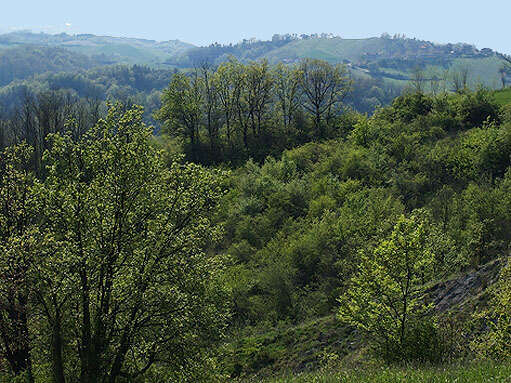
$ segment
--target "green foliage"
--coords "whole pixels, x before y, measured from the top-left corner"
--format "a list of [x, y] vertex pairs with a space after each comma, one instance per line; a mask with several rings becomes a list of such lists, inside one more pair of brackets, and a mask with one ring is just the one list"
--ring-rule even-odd
[[38, 232], [35, 220], [35, 213], [33, 196], [31, 190], [35, 181], [33, 173], [29, 171], [28, 165], [32, 153], [31, 148], [26, 145], [22, 145], [7, 148], [0, 155], [0, 251], [1, 255], [0, 260], [0, 359], [7, 364], [9, 370], [20, 383], [25, 376], [27, 382], [33, 382], [30, 352], [31, 347], [29, 325], [31, 281], [30, 272], [34, 259], [41, 250], [40, 236]]
[[[136, 381], [214, 381], [223, 377], [215, 371], [222, 366], [226, 378], [293, 366], [294, 370], [317, 367], [324, 358], [331, 365], [353, 348], [360, 332], [330, 320], [339, 309], [338, 296], [343, 296], [343, 318], [363, 331], [387, 361], [442, 361], [453, 355], [442, 318], [433, 319], [431, 302], [436, 300], [443, 285], [434, 281], [495, 261], [507, 251], [511, 242], [510, 189], [511, 126], [506, 114], [486, 91], [431, 95], [408, 93], [368, 117], [352, 111], [337, 112], [344, 87], [321, 102], [318, 125], [305, 92], [304, 74], [336, 82], [339, 69], [323, 62], [307, 61], [301, 66], [269, 66], [265, 61], [246, 64], [231, 59], [214, 70], [205, 64], [192, 73], [173, 75], [157, 117], [165, 121], [164, 135], [154, 136], [154, 129], [144, 126], [142, 109], [117, 106], [104, 113], [101, 104], [79, 101], [63, 92], [43, 93], [26, 103], [16, 118], [2, 119], [2, 146], [26, 140], [33, 149], [21, 145], [11, 152], [12, 172], [3, 172], [1, 186], [10, 185], [0, 197], [21, 195], [16, 189], [27, 179], [30, 222], [16, 236], [7, 233], [1, 245], [4, 276], [31, 259], [17, 286], [28, 286], [29, 329], [35, 380], [43, 376], [80, 377], [85, 381], [129, 374]], [[164, 81], [164, 72], [124, 67], [94, 72], [112, 82], [112, 96], [123, 93], [123, 86], [143, 89]], [[230, 173], [183, 162], [182, 151], [197, 162], [216, 163], [221, 167], [240, 165]], [[230, 340], [220, 351], [213, 347], [223, 334], [228, 321]], [[441, 307], [464, 310], [463, 303], [446, 296]], [[5, 233], [12, 225], [2, 217], [0, 228]], [[227, 315], [227, 291], [231, 298], [232, 316]], [[12, 285], [4, 283], [1, 290], [9, 293]]]
[[358, 270], [351, 279], [346, 291], [341, 298], [340, 319], [362, 330], [376, 346], [381, 356], [388, 361], [424, 360], [433, 361], [439, 357], [437, 345], [433, 343], [436, 339], [436, 326], [427, 320], [431, 308], [425, 301], [424, 284], [431, 279], [435, 257], [428, 246], [425, 223], [417, 216], [406, 218], [402, 216], [398, 221], [388, 240], [383, 240], [372, 254], [361, 253]]
[[484, 357], [501, 360], [508, 360], [511, 355], [511, 313], [510, 309], [511, 297], [511, 267], [508, 260], [501, 271], [498, 282], [492, 289], [492, 296], [488, 310], [480, 315], [478, 319], [483, 322], [484, 327], [490, 327], [479, 337], [472, 344], [474, 350]]
[[[215, 340], [221, 333], [225, 314], [222, 292], [215, 287], [218, 261], [205, 255], [204, 250], [217, 236], [216, 228], [210, 224], [207, 214], [223, 192], [215, 174], [195, 165], [174, 163], [166, 170], [159, 153], [148, 144], [151, 130], [142, 124], [142, 110], [138, 108], [124, 112], [118, 107], [112, 107], [106, 117], [78, 141], [73, 141], [69, 135], [52, 136], [52, 149], [46, 153], [48, 176], [37, 192], [45, 215], [43, 221], [50, 241], [54, 242], [54, 253], [37, 265], [40, 275], [40, 304], [47, 308], [45, 319], [52, 330], [52, 337], [67, 345], [79, 344], [78, 354], [55, 348], [52, 362], [80, 360], [82, 378], [91, 381], [107, 378], [115, 380], [120, 374], [139, 375], [161, 360], [170, 360], [169, 368], [174, 371], [185, 368], [189, 360], [196, 358], [207, 344]], [[80, 336], [64, 330], [68, 325], [78, 327]], [[68, 310], [73, 310], [77, 320], [74, 324]]]
[[95, 126], [79, 137], [69, 133], [55, 133], [50, 136], [50, 145], [43, 158], [46, 170], [44, 179], [34, 184], [29, 162], [32, 153], [26, 145], [6, 149], [1, 158], [0, 197], [3, 209], [0, 216], [1, 277], [7, 282], [2, 284], [0, 322], [10, 324], [3, 327], [2, 352], [9, 361], [10, 372], [17, 375], [34, 367], [34, 377], [51, 376], [56, 383], [76, 379], [92, 383], [100, 380], [141, 379], [145, 373], [154, 378], [172, 381], [211, 381], [211, 371], [201, 372], [199, 366], [214, 365], [208, 348], [222, 337], [228, 315], [227, 293], [219, 278], [223, 261], [207, 252], [220, 236], [220, 227], [211, 222], [210, 212], [224, 193], [223, 182], [224, 173], [181, 162], [180, 158], [174, 158], [168, 168], [161, 153], [151, 143], [152, 130], [142, 123], [142, 108], [125, 109], [116, 104]]
[[250, 157], [260, 161], [270, 154], [282, 152], [285, 148], [294, 146], [305, 141], [340, 135], [334, 127], [340, 115], [343, 100], [351, 87], [345, 69], [341, 65], [333, 66], [321, 60], [305, 60], [296, 67], [277, 67], [271, 71], [267, 61], [252, 62], [246, 65], [232, 59], [213, 70], [205, 66], [190, 75], [176, 74], [163, 94], [162, 106], [155, 116], [161, 122], [166, 132], [185, 139], [187, 155], [196, 162], [213, 163], [227, 161], [237, 164]]

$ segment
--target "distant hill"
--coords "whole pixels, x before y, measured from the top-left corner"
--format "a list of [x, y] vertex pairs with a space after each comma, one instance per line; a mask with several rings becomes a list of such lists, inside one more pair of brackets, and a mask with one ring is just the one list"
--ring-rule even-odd
[[193, 45], [176, 40], [160, 42], [151, 40], [118, 37], [98, 36], [90, 34], [69, 35], [65, 33], [54, 35], [42, 33], [34, 33], [26, 31], [20, 31], [7, 34], [0, 35], [0, 50], [2, 49], [27, 45], [65, 48], [71, 51], [87, 55], [98, 63], [105, 64], [123, 63], [130, 64], [140, 64], [157, 65], [161, 64], [170, 57], [181, 53], [193, 47]]
[[[299, 37], [290, 35], [281, 36], [275, 35], [272, 41], [245, 40], [241, 43], [225, 45], [214, 44], [208, 47], [192, 48], [170, 58], [166, 63], [182, 67], [190, 67], [206, 61], [216, 64], [226, 60], [231, 55], [243, 61], [266, 58], [272, 63], [282, 62], [293, 63], [305, 58], [323, 59], [332, 63], [343, 63], [351, 67], [353, 73], [363, 76], [383, 78], [397, 84], [403, 85], [410, 80], [416, 68], [423, 68], [426, 78], [443, 76], [446, 70], [468, 69], [471, 85], [480, 84], [494, 88], [501, 87], [501, 70], [504, 65], [497, 52], [487, 48], [481, 50], [469, 44], [460, 43], [454, 44], [436, 44], [431, 42], [398, 36], [394, 37], [386, 36], [362, 39], [345, 39], [338, 37], [312, 35]], [[506, 71], [505, 76], [511, 79], [511, 72]]]
[[6, 49], [0, 50], [0, 86], [6, 85], [15, 80], [25, 79], [35, 75], [50, 72], [67, 72], [88, 69], [100, 64], [97, 61], [83, 54], [72, 52], [66, 49], [56, 47], [25, 45], [23, 46], [17, 46]]
[[[199, 47], [176, 40], [160, 42], [152, 40], [103, 36], [89, 34], [71, 35], [64, 33], [55, 35], [25, 31], [19, 31], [0, 35], [0, 92], [4, 101], [15, 99], [14, 94], [22, 94], [18, 90], [27, 85], [32, 90], [54, 88], [56, 83], [65, 83], [65, 89], [71, 89], [79, 94], [96, 94], [103, 80], [109, 83], [110, 79], [97, 78], [94, 71], [85, 75], [86, 83], [82, 80], [83, 72], [107, 66], [126, 65], [141, 65], [153, 69], [166, 70], [165, 74], [157, 74], [162, 78], [170, 78], [175, 70], [188, 70], [207, 62], [213, 66], [234, 57], [243, 62], [266, 59], [271, 63], [281, 62], [292, 64], [304, 58], [315, 58], [346, 65], [357, 80], [350, 102], [361, 112], [370, 112], [379, 106], [386, 104], [409, 83], [420, 68], [426, 88], [435, 86], [448, 90], [452, 89], [452, 76], [457, 72], [465, 71], [468, 75], [468, 85], [474, 87], [480, 84], [495, 89], [500, 89], [502, 85], [511, 83], [511, 71], [499, 54], [491, 49], [478, 49], [472, 45], [462, 43], [452, 44], [438, 44], [397, 35], [358, 39], [346, 39], [330, 35], [275, 35], [270, 41], [244, 40], [236, 44], [221, 45], [216, 43], [209, 46]], [[113, 87], [107, 86], [106, 95], [119, 94], [131, 94], [135, 88], [123, 88], [116, 79]], [[157, 87], [143, 91], [148, 94], [165, 86], [159, 82]], [[141, 78], [152, 78], [154, 74], [143, 74]], [[67, 73], [64, 77], [51, 74]], [[139, 68], [132, 73], [141, 73]]]

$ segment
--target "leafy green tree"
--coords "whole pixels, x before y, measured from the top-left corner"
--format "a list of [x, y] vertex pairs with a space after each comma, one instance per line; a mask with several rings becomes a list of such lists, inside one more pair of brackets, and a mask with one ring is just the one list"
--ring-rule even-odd
[[29, 274], [31, 265], [39, 247], [37, 232], [35, 225], [35, 213], [33, 209], [32, 187], [34, 182], [34, 175], [29, 170], [30, 161], [33, 151], [25, 144], [9, 147], [0, 154], [0, 328], [0, 357], [6, 361], [12, 373], [16, 376], [26, 374], [28, 381], [33, 381], [29, 323], [31, 287]]
[[197, 74], [191, 77], [181, 73], [177, 73], [173, 77], [167, 89], [163, 92], [162, 99], [162, 108], [155, 113], [155, 117], [159, 120], [163, 122], [165, 131], [173, 135], [183, 135], [187, 138], [192, 150], [192, 159], [197, 160], [197, 151], [200, 144], [200, 128], [202, 120], [202, 109], [203, 95], [201, 81]]
[[281, 63], [278, 63], [273, 70], [273, 74], [275, 83], [275, 94], [278, 101], [278, 105], [280, 110], [284, 131], [287, 134], [289, 134], [290, 127], [293, 121], [294, 115], [300, 106], [299, 93], [299, 79], [298, 72], [295, 68], [287, 66]]
[[52, 148], [46, 155], [48, 177], [38, 191], [43, 217], [43, 229], [54, 250], [38, 262], [38, 302], [50, 333], [52, 368], [55, 381], [64, 382], [79, 376], [81, 382], [116, 382], [122, 379], [132, 380], [147, 373], [153, 373], [164, 366], [168, 372], [185, 371], [199, 359], [208, 344], [215, 341], [221, 334], [226, 316], [224, 291], [215, 284], [219, 262], [206, 254], [205, 249], [219, 234], [209, 219], [209, 212], [223, 192], [218, 174], [196, 165], [174, 162], [167, 168], [160, 153], [149, 143], [153, 131], [142, 123], [142, 108], [135, 108], [124, 112], [117, 106], [111, 108], [106, 118], [76, 142], [68, 135], [53, 135]]
[[245, 97], [248, 107], [249, 116], [254, 137], [262, 134], [263, 132], [265, 120], [267, 117], [269, 111], [268, 106], [271, 100], [271, 94], [273, 87], [273, 78], [269, 69], [268, 61], [262, 61], [260, 62], [253, 62], [247, 65], [246, 70], [246, 90]]
[[[228, 146], [233, 146], [233, 136], [234, 124], [236, 116], [236, 112], [240, 97], [243, 85], [243, 79], [240, 72], [240, 63], [233, 59], [232, 59], [220, 65], [214, 75], [214, 83], [217, 90], [221, 106], [223, 117], [223, 123], [225, 127], [225, 133]], [[245, 142], [247, 146], [249, 142]], [[244, 141], [246, 138], [244, 135]]]
[[339, 65], [333, 66], [325, 61], [314, 59], [305, 59], [299, 64], [300, 76], [300, 87], [304, 97], [304, 106], [306, 110], [312, 114], [317, 137], [321, 139], [325, 137], [325, 132], [323, 122], [329, 124], [338, 111], [344, 98], [350, 89], [351, 83], [347, 75], [344, 67]]
[[426, 242], [425, 224], [416, 216], [409, 218], [402, 216], [397, 222], [389, 239], [383, 240], [373, 253], [361, 253], [359, 271], [353, 276], [345, 293], [340, 299], [341, 305], [339, 315], [341, 319], [363, 331], [378, 348], [385, 359], [405, 359], [410, 348], [416, 326], [428, 315], [431, 308], [424, 300], [425, 282], [431, 279], [434, 256], [428, 249]]

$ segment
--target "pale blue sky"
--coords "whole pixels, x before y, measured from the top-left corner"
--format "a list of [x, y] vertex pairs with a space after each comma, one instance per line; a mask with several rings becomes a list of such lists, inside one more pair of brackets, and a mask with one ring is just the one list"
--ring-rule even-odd
[[379, 36], [382, 32], [403, 33], [408, 36], [438, 42], [465, 42], [475, 44], [480, 48], [488, 47], [511, 54], [510, 26], [511, 16], [511, 0], [422, 0], [311, 0], [307, 1], [273, 0], [246, 1], [238, 0], [183, 0], [179, 1], [171, 0], [85, 0], [0, 0], [0, 32], [23, 28], [50, 32], [89, 33], [118, 36], [139, 37], [158, 40], [178, 39], [200, 45], [216, 42], [237, 42], [244, 38], [269, 39], [275, 33], [312, 33], [330, 32], [348, 38]]

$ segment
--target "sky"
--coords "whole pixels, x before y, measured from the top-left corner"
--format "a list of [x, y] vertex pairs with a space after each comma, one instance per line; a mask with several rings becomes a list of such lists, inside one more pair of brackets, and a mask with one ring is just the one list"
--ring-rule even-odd
[[359, 38], [379, 36], [384, 32], [392, 34], [398, 33], [439, 43], [460, 42], [474, 44], [479, 48], [488, 47], [511, 55], [511, 42], [508, 29], [511, 16], [511, 0], [370, 0], [308, 0], [260, 0], [256, 1], [232, 0], [135, 0], [66, 0], [0, 0], [0, 33], [23, 29], [53, 33], [89, 33], [114, 36], [136, 37], [157, 40], [170, 40], [177, 39], [198, 45], [208, 45], [214, 42], [224, 43], [237, 42], [245, 38], [271, 39], [274, 33], [333, 33], [345, 38]]

